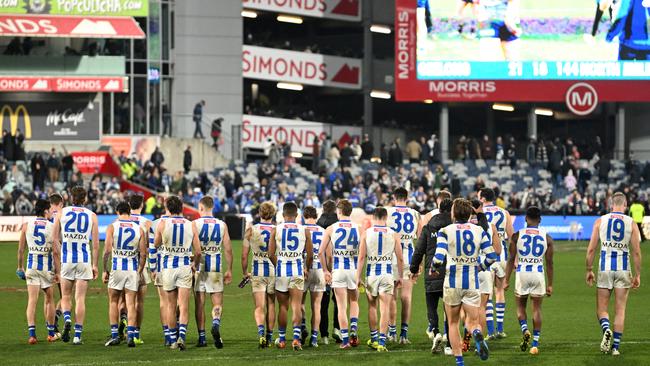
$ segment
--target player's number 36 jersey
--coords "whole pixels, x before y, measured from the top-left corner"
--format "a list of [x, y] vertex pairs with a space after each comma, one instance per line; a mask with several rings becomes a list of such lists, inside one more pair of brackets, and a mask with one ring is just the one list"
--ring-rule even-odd
[[546, 230], [535, 227], [528, 227], [519, 231], [517, 243], [517, 272], [544, 272], [544, 257], [548, 247]]
[[632, 226], [634, 223], [632, 218], [621, 213], [610, 213], [601, 217], [599, 229], [599, 236], [601, 244], [600, 263], [600, 271], [630, 271], [629, 258], [629, 246], [632, 235]]

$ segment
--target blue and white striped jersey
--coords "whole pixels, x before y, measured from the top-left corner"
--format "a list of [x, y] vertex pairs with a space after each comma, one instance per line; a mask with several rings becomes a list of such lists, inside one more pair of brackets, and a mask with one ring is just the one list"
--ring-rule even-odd
[[[507, 219], [508, 215], [507, 211], [495, 205], [487, 205], [483, 207], [483, 211], [487, 219], [489, 224], [495, 226], [502, 245], [502, 250], [496, 261], [499, 262], [503, 261], [503, 262], [507, 261], [508, 257], [508, 248], [507, 241], [508, 239], [506, 230], [507, 224]], [[491, 232], [487, 234], [491, 237]]]
[[[447, 258], [446, 274], [444, 286], [448, 288], [467, 289], [476, 290], [479, 286], [478, 274], [481, 269], [480, 266], [487, 267], [496, 260], [496, 254], [493, 249], [488, 234], [479, 226], [469, 223], [456, 223], [447, 226], [439, 231], [437, 235], [437, 246], [434, 258], [434, 264], [441, 265]], [[484, 263], [479, 263], [478, 259], [481, 249], [485, 255]]]
[[60, 218], [62, 250], [61, 255], [62, 263], [91, 263], [91, 249], [90, 247], [92, 228], [93, 223], [91, 218], [94, 213], [90, 210], [84, 207], [78, 206], [70, 206], [62, 209]]
[[[157, 253], [154, 243], [155, 233], [154, 229], [153, 224], [150, 220], [143, 216], [138, 214], [131, 214], [131, 220], [139, 224], [140, 227], [147, 237], [148, 253], [148, 257], [149, 269], [153, 271], [156, 269]], [[146, 227], [147, 223], [150, 223], [148, 232]]]
[[357, 268], [359, 243], [360, 241], [360, 230], [359, 225], [348, 220], [341, 220], [331, 225], [332, 229], [331, 239], [333, 250], [333, 270], [356, 270]]
[[192, 222], [182, 217], [171, 217], [166, 219], [164, 230], [162, 234], [162, 246], [164, 246], [163, 269], [172, 269], [190, 266], [191, 262], [193, 234], [193, 229]]
[[319, 253], [320, 247], [322, 243], [322, 239], [325, 232], [325, 229], [317, 225], [305, 225], [306, 228], [310, 230], [313, 249], [313, 256], [312, 269], [321, 269], [323, 268], [319, 258]]
[[199, 271], [204, 272], [221, 272], [222, 254], [222, 246], [226, 225], [223, 221], [210, 216], [206, 216], [193, 221], [193, 223], [198, 233], [198, 237], [201, 245], [202, 252], [201, 263]]
[[252, 226], [250, 242], [251, 250], [253, 254], [252, 269], [252, 275], [255, 276], [272, 277], [275, 273], [275, 269], [273, 263], [270, 261], [268, 253], [268, 246], [274, 225], [269, 223], [259, 223]]
[[529, 226], [529, 227], [519, 230], [517, 244], [517, 272], [544, 272], [544, 260], [548, 245], [547, 240], [547, 234], [545, 229]]
[[391, 229], [385, 226], [373, 226], [365, 230], [366, 259], [367, 263], [366, 268], [366, 277], [393, 274], [392, 265], [393, 257], [395, 253], [395, 247], [398, 243], [395, 242], [395, 232]]
[[36, 218], [29, 221], [26, 228], [26, 244], [28, 252], [27, 261], [27, 269], [32, 269], [42, 271], [52, 271], [52, 231], [54, 226], [53, 223], [43, 218]]
[[[164, 248], [161, 244], [161, 246], [157, 248], [153, 247], [153, 249], [149, 248], [149, 267], [151, 271], [160, 272], [162, 268], [163, 257], [165, 256]], [[155, 241], [155, 235], [156, 229], [161, 220], [165, 220], [170, 217], [166, 215], [164, 215], [159, 218], [153, 221], [151, 227]]]
[[130, 220], [118, 220], [112, 224], [113, 228], [112, 259], [112, 270], [131, 271], [137, 271], [140, 253], [139, 246], [142, 231], [139, 224]]
[[275, 236], [277, 261], [276, 268], [276, 276], [282, 277], [303, 276], [303, 259], [305, 252], [306, 234], [305, 227], [294, 222], [286, 222], [276, 226]]
[[601, 217], [599, 229], [599, 236], [601, 244], [600, 263], [600, 271], [630, 271], [629, 247], [632, 236], [632, 226], [634, 222], [632, 218], [622, 213], [612, 212]]
[[387, 226], [389, 227], [395, 232], [399, 233], [401, 238], [402, 254], [404, 266], [410, 266], [411, 261], [414, 250], [414, 243], [416, 239], [420, 218], [420, 214], [415, 210], [405, 206], [397, 206], [387, 208], [388, 215]]

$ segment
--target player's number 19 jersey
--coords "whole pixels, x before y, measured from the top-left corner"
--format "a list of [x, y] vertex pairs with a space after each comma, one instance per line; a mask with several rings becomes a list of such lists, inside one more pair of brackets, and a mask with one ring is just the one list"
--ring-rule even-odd
[[600, 263], [600, 271], [631, 271], [629, 261], [629, 246], [632, 235], [632, 226], [634, 223], [632, 218], [621, 213], [611, 213], [602, 216], [599, 229], [599, 236], [601, 244]]

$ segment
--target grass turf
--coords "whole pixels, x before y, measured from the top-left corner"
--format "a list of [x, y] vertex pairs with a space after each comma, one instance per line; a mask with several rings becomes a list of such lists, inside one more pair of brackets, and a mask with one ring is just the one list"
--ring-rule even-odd
[[[105, 286], [98, 280], [92, 282], [92, 288], [87, 299], [87, 317], [84, 328], [84, 345], [77, 347], [60, 342], [48, 345], [41, 305], [37, 309], [37, 332], [40, 343], [34, 346], [27, 345], [27, 333], [24, 311], [27, 300], [24, 282], [14, 275], [16, 244], [0, 244], [0, 267], [5, 269], [0, 275], [0, 352], [3, 363], [9, 365], [116, 365], [141, 363], [150, 364], [170, 364], [185, 362], [197, 365], [225, 362], [231, 365], [247, 364], [288, 365], [309, 363], [313, 365], [341, 363], [415, 365], [427, 363], [455, 365], [454, 357], [430, 354], [430, 343], [424, 332], [427, 324], [422, 281], [418, 282], [414, 290], [413, 311], [409, 334], [413, 344], [407, 346], [389, 345], [389, 353], [377, 354], [364, 346], [342, 352], [335, 343], [315, 349], [307, 348], [302, 352], [275, 349], [257, 350], [256, 326], [252, 315], [253, 305], [249, 286], [240, 290], [236, 285], [241, 278], [239, 259], [241, 242], [234, 242], [235, 263], [233, 283], [225, 289], [222, 334], [225, 345], [223, 349], [193, 347], [198, 338], [192, 312], [188, 332], [188, 348], [184, 353], [163, 348], [156, 289], [151, 285], [147, 297], [142, 337], [146, 343], [131, 350], [124, 345], [107, 349], [103, 344], [109, 332]], [[628, 304], [626, 325], [621, 348], [622, 355], [618, 358], [600, 354], [599, 347], [601, 332], [595, 316], [595, 290], [586, 286], [583, 280], [585, 243], [557, 242], [556, 247], [554, 295], [544, 301], [544, 323], [541, 336], [539, 356], [532, 356], [519, 350], [520, 332], [515, 312], [512, 290], [508, 291], [505, 329], [509, 338], [490, 342], [490, 359], [484, 363], [471, 353], [464, 356], [467, 365], [650, 365], [650, 341], [647, 336], [647, 305], [650, 301], [647, 272], [643, 273], [642, 287], [632, 292]], [[366, 300], [362, 297], [359, 329], [363, 346], [368, 339]], [[644, 247], [646, 269], [650, 263], [646, 242]]]

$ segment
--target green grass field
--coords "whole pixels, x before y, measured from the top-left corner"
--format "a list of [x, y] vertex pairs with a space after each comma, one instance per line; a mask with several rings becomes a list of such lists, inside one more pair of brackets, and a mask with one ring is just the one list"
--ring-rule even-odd
[[[77, 347], [60, 342], [53, 344], [47, 344], [42, 308], [38, 307], [37, 328], [40, 344], [28, 346], [24, 311], [27, 300], [24, 282], [14, 276], [16, 244], [0, 244], [0, 267], [4, 268], [0, 277], [0, 350], [3, 365], [82, 365], [175, 364], [185, 362], [194, 365], [225, 363], [232, 365], [248, 364], [287, 365], [302, 364], [321, 365], [348, 363], [367, 364], [421, 365], [428, 362], [443, 365], [455, 365], [453, 357], [430, 354], [430, 343], [424, 332], [427, 322], [422, 283], [418, 283], [414, 292], [413, 317], [410, 326], [410, 337], [414, 344], [406, 346], [389, 345], [390, 353], [378, 354], [364, 347], [341, 352], [334, 343], [314, 349], [307, 348], [299, 354], [289, 350], [257, 349], [256, 327], [252, 315], [253, 306], [249, 286], [240, 290], [235, 284], [242, 278], [239, 266], [240, 242], [235, 242], [234, 284], [226, 288], [222, 328], [225, 347], [220, 350], [211, 347], [198, 349], [192, 346], [197, 341], [196, 326], [191, 322], [188, 328], [188, 348], [184, 353], [163, 348], [158, 311], [158, 301], [154, 286], [150, 287], [147, 299], [142, 335], [145, 345], [130, 349], [125, 346], [106, 348], [103, 344], [108, 334], [107, 299], [105, 288], [100, 281], [94, 281], [87, 302], [87, 318], [84, 330], [84, 345]], [[650, 365], [650, 354], [647, 321], [649, 297], [647, 271], [643, 274], [642, 287], [631, 294], [628, 304], [626, 327], [621, 348], [622, 355], [616, 359], [599, 353], [600, 330], [595, 314], [595, 290], [586, 286], [583, 279], [585, 243], [558, 242], [556, 246], [554, 295], [544, 301], [544, 323], [540, 346], [541, 353], [536, 358], [518, 350], [519, 326], [515, 315], [512, 291], [508, 292], [508, 306], [506, 316], [507, 339], [490, 342], [491, 354], [488, 362], [483, 362], [473, 355], [466, 355], [466, 365]], [[364, 344], [368, 334], [365, 298], [361, 300], [360, 335]], [[646, 269], [650, 264], [649, 252], [644, 245]]]

